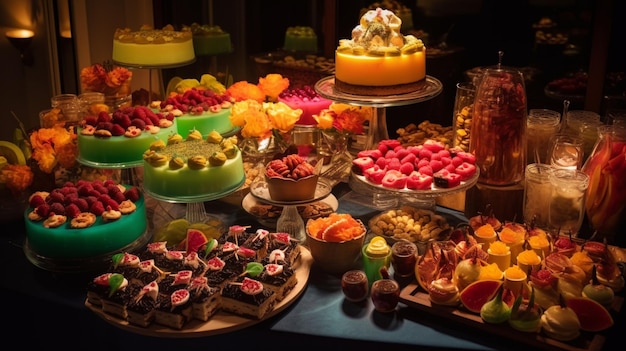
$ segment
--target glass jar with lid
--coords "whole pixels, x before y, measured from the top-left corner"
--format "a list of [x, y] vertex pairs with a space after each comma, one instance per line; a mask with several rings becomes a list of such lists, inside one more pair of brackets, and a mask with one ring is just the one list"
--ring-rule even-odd
[[470, 151], [476, 155], [476, 163], [480, 170], [479, 183], [496, 186], [506, 186], [518, 184], [523, 180], [526, 161], [527, 101], [523, 74], [518, 70], [504, 66], [499, 65], [485, 69], [477, 89], [474, 105], [470, 141]]

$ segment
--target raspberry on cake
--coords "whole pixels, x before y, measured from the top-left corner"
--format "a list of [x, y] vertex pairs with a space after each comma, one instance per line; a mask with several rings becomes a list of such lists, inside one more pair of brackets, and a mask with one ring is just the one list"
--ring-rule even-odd
[[426, 58], [425, 47], [422, 41], [411, 35], [404, 36], [400, 32], [402, 20], [391, 11], [378, 8], [366, 12], [361, 18], [360, 23], [352, 31], [352, 39], [340, 39], [335, 56], [335, 88], [347, 93], [361, 95], [384, 95], [403, 94], [418, 90], [426, 79]]
[[231, 122], [230, 117], [232, 104], [235, 100], [227, 94], [223, 93], [217, 93], [210, 89], [191, 88], [181, 93], [173, 93], [162, 101], [153, 101], [152, 106], [156, 106], [160, 112], [166, 115], [172, 114], [175, 118], [178, 134], [187, 135], [194, 130], [199, 131], [203, 136], [207, 136], [210, 132], [215, 131], [222, 134], [232, 131], [234, 127]]
[[134, 106], [121, 108], [112, 112], [100, 112], [96, 115], [87, 115], [79, 123], [77, 134], [78, 151], [80, 159], [95, 165], [101, 165], [141, 163], [144, 151], [156, 140], [166, 141], [168, 136], [178, 129], [173, 114], [156, 113], [144, 106]]

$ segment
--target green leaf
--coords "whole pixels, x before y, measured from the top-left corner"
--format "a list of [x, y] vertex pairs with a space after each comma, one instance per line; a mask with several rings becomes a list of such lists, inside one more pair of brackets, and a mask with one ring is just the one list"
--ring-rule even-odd
[[254, 277], [258, 276], [263, 270], [263, 266], [261, 263], [257, 262], [251, 262], [247, 264], [246, 269], [246, 273], [251, 276]]
[[110, 285], [109, 297], [110, 297], [120, 288], [124, 281], [124, 277], [123, 275], [118, 273], [113, 273], [109, 278], [109, 287]]

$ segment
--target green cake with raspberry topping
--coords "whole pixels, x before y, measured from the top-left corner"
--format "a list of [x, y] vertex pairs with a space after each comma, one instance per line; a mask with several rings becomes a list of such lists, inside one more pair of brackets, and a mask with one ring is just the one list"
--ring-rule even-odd
[[[37, 265], [46, 264], [42, 261], [49, 259], [69, 263], [73, 261], [86, 260], [103, 256], [107, 258], [117, 251], [126, 250], [145, 243], [148, 239], [146, 235], [147, 227], [146, 210], [143, 195], [136, 186], [121, 185], [112, 180], [102, 181], [90, 181], [80, 180], [75, 183], [67, 183], [61, 187], [53, 189], [49, 192], [37, 191], [30, 196], [29, 206], [24, 213], [26, 236], [25, 250], [27, 257]], [[77, 267], [66, 267], [62, 265], [57, 269], [81, 269], [79, 262], [74, 262]], [[85, 221], [77, 220], [85, 217]]]

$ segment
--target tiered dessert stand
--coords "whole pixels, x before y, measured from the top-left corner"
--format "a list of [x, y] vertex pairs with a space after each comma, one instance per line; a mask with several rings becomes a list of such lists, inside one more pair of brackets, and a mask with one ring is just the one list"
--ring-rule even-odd
[[[375, 114], [369, 125], [366, 138], [365, 149], [371, 149], [376, 148], [378, 142], [389, 138], [386, 120], [386, 107], [402, 106], [424, 102], [434, 98], [440, 94], [443, 88], [442, 83], [437, 79], [431, 76], [426, 76], [422, 86], [415, 91], [403, 94], [379, 96], [348, 94], [336, 89], [334, 76], [329, 76], [318, 81], [315, 86], [315, 90], [323, 97], [336, 102], [359, 106], [370, 106], [374, 108]], [[416, 203], [421, 207], [434, 209], [436, 197], [448, 195], [463, 191], [475, 184], [478, 178], [478, 172], [470, 179], [453, 188], [435, 188], [421, 191], [404, 189], [391, 189], [369, 183], [362, 177], [351, 172], [349, 182], [351, 189], [358, 193], [372, 196], [366, 202], [377, 208], [387, 208], [396, 206], [401, 198], [407, 202]], [[348, 164], [346, 168], [352, 166]]]
[[332, 190], [332, 185], [327, 179], [320, 177], [313, 198], [301, 201], [277, 201], [272, 199], [269, 192], [268, 186], [263, 177], [258, 177], [250, 186], [250, 194], [261, 202], [282, 207], [281, 213], [276, 224], [276, 228], [277, 232], [289, 233], [291, 237], [301, 243], [306, 241], [305, 225], [303, 220], [296, 207], [300, 205], [305, 205], [322, 200], [329, 196]]

